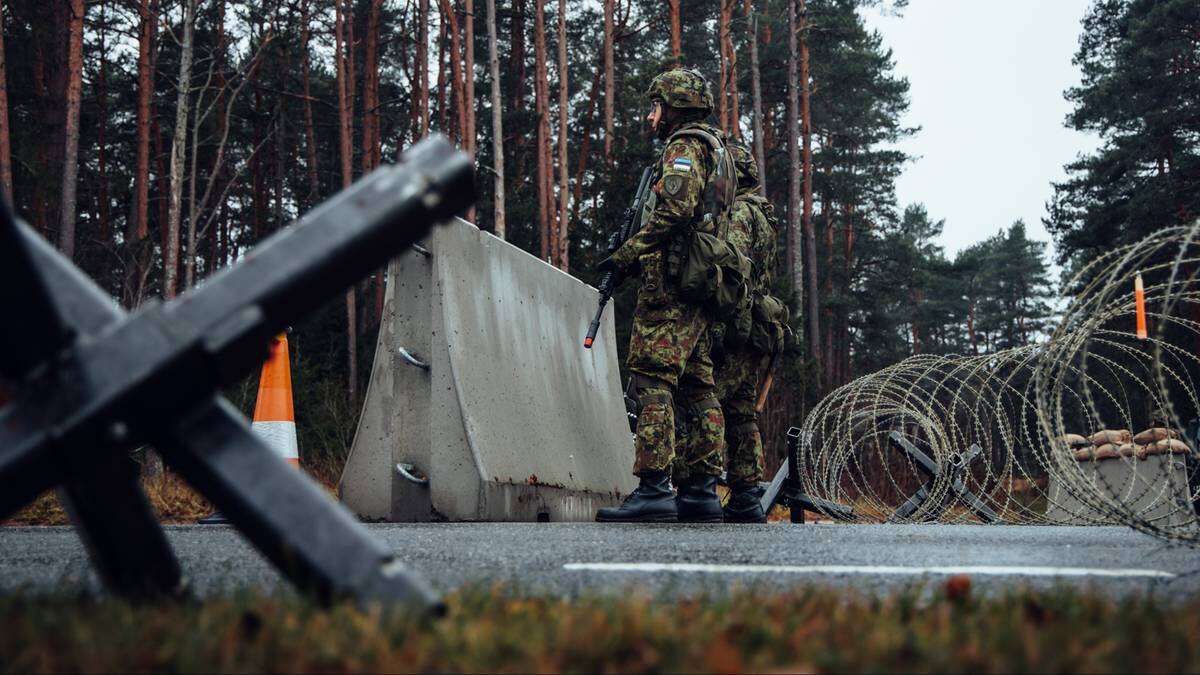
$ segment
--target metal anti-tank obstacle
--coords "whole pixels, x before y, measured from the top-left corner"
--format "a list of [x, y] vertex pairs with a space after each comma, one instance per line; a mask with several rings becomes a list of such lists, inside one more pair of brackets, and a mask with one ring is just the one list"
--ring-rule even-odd
[[114, 593], [133, 598], [172, 596], [185, 591], [180, 566], [140, 487], [130, 452], [145, 442], [157, 448], [167, 463], [226, 515], [230, 522], [297, 587], [325, 601], [340, 597], [404, 601], [438, 607], [434, 591], [395, 560], [392, 553], [312, 481], [286, 463], [253, 434], [241, 414], [217, 393], [259, 365], [274, 334], [378, 268], [441, 222], [466, 208], [474, 196], [470, 160], [439, 136], [414, 145], [395, 166], [382, 167], [324, 203], [247, 254], [242, 261], [168, 303], [148, 303], [130, 315], [26, 225], [0, 206], [0, 301], [11, 317], [0, 337], [0, 376], [16, 385], [13, 398], [0, 411], [0, 520], [57, 486], [103, 580]]
[[[888, 435], [888, 441], [893, 448], [911, 458], [918, 469], [926, 475], [927, 482], [894, 512], [888, 522], [901, 522], [907, 520], [923, 506], [934, 492], [934, 483], [940, 480], [947, 480], [953, 493], [985, 523], [996, 523], [1000, 521], [1000, 517], [964, 484], [963, 475], [974, 460], [982, 454], [982, 448], [977, 444], [972, 444], [966, 452], [951, 454], [944, 467], [939, 465], [902, 434], [892, 430]], [[949, 500], [942, 500], [926, 513], [926, 519], [935, 519], [950, 506]]]

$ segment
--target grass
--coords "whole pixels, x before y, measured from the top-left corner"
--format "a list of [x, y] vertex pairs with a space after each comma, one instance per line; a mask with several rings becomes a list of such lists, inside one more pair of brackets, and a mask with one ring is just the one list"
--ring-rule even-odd
[[[212, 505], [176, 474], [168, 470], [158, 478], [142, 478], [142, 488], [160, 522], [171, 524], [193, 523], [212, 512]], [[48, 491], [8, 519], [0, 522], [0, 526], [9, 525], [28, 526], [70, 525], [70, 520], [60, 501], [56, 491]], [[310, 477], [315, 477], [328, 493], [336, 495], [336, 487], [326, 479], [325, 474], [310, 472]]]
[[361, 611], [347, 604], [325, 611], [294, 597], [236, 596], [188, 604], [133, 606], [115, 600], [22, 596], [0, 597], [0, 671], [193, 671], [464, 672], [650, 672], [1004, 671], [1011, 672], [1194, 671], [1200, 668], [1195, 636], [1200, 629], [1200, 599], [1161, 604], [1143, 596], [1119, 601], [1080, 591], [1015, 591], [1003, 596], [976, 597], [966, 577], [956, 577], [926, 593], [917, 587], [880, 598], [806, 586], [770, 595], [754, 590], [736, 591], [720, 598], [674, 600], [633, 596], [566, 599], [525, 595], [502, 589], [469, 589], [448, 596], [449, 617], [430, 621], [401, 612]]

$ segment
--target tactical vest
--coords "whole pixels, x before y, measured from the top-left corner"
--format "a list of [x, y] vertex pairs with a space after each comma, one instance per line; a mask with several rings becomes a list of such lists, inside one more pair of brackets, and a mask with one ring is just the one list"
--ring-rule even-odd
[[694, 215], [690, 230], [674, 240], [667, 250], [667, 275], [678, 280], [680, 295], [685, 299], [704, 306], [714, 318], [726, 319], [736, 315], [748, 305], [751, 261], [728, 241], [730, 217], [736, 194], [736, 167], [723, 142], [713, 134], [696, 127], [686, 127], [673, 133], [667, 141], [668, 145], [677, 138], [692, 137], [703, 141], [712, 150], [713, 166], [703, 189], [699, 212]]

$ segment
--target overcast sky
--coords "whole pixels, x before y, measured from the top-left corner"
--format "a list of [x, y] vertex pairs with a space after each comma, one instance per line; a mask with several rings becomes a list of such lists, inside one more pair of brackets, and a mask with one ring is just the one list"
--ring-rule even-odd
[[908, 164], [897, 185], [899, 203], [925, 202], [932, 218], [947, 221], [942, 240], [949, 256], [1020, 218], [1027, 224], [1031, 238], [1051, 241], [1041, 222], [1053, 182], [1064, 178], [1063, 165], [1098, 144], [1094, 137], [1065, 128], [1063, 122], [1070, 109], [1062, 91], [1079, 83], [1079, 70], [1070, 62], [1079, 42], [1080, 22], [1091, 0], [912, 0], [899, 18], [868, 10], [867, 24], [881, 32], [885, 44], [893, 49], [897, 72], [910, 80], [911, 105], [905, 124], [923, 129], [899, 147], [917, 158]]

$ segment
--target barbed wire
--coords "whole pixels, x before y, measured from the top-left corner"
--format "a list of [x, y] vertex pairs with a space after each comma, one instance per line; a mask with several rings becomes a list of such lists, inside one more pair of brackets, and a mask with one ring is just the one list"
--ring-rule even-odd
[[[805, 491], [815, 497], [851, 506], [856, 520], [903, 522], [989, 522], [1023, 524], [1122, 524], [1171, 540], [1200, 545], [1200, 529], [1188, 476], [1200, 477], [1200, 457], [1195, 446], [1200, 404], [1196, 379], [1200, 376], [1200, 223], [1163, 230], [1135, 243], [1099, 256], [1075, 274], [1068, 288], [1079, 289], [1050, 337], [1036, 344], [983, 355], [916, 355], [839, 387], [816, 405], [803, 422], [798, 461]], [[1145, 334], [1140, 335], [1135, 279], [1144, 279]]]

